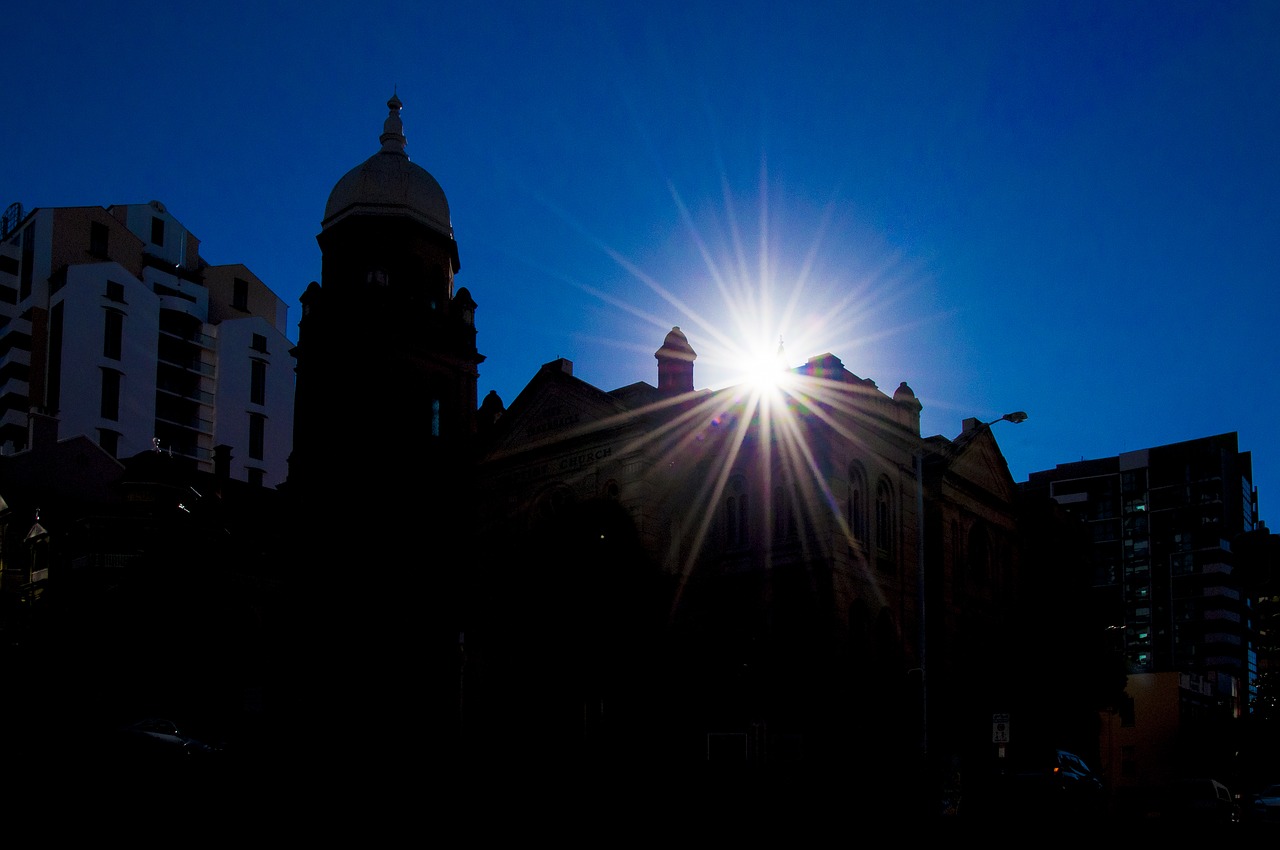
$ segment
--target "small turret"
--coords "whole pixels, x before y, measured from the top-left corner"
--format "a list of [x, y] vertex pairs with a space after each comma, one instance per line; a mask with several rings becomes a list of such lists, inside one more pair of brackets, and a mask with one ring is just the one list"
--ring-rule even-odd
[[697, 356], [680, 328], [676, 326], [666, 335], [662, 347], [654, 354], [658, 362], [658, 389], [664, 394], [675, 395], [694, 392], [693, 363]]

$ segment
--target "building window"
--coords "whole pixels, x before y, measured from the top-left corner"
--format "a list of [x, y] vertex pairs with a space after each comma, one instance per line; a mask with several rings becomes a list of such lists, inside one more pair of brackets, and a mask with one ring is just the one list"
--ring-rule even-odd
[[785, 526], [787, 514], [783, 486], [775, 486], [772, 495], [773, 500], [772, 505], [773, 536], [775, 540], [781, 540], [785, 538], [786, 534]]
[[250, 402], [257, 405], [265, 405], [266, 361], [254, 358], [251, 362], [251, 375]]
[[251, 349], [256, 352], [263, 353], [267, 353], [267, 345], [266, 336], [261, 334], [252, 334]]
[[96, 257], [108, 257], [108, 243], [109, 229], [106, 224], [99, 222], [91, 222], [90, 227], [90, 240], [89, 253]]
[[952, 520], [950, 528], [951, 544], [951, 560], [953, 573], [952, 578], [953, 584], [962, 585], [968, 578], [967, 565], [965, 561], [962, 533], [960, 523], [956, 520]]
[[980, 523], [975, 522], [969, 532], [967, 549], [968, 561], [968, 574], [972, 581], [978, 585], [984, 586], [990, 581], [991, 549], [987, 533]]
[[866, 493], [865, 477], [856, 465], [851, 465], [848, 471], [848, 491], [846, 503], [846, 522], [848, 526], [848, 531], [853, 541], [865, 545], [867, 528], [866, 521]]
[[60, 408], [63, 356], [65, 301], [58, 301], [51, 309], [49, 314], [48, 369], [46, 400], [49, 410], [56, 411]]
[[120, 361], [122, 352], [123, 325], [124, 315], [117, 310], [109, 309], [105, 311], [104, 345], [103, 353], [106, 358]]
[[250, 458], [256, 460], [262, 460], [264, 455], [265, 418], [262, 414], [252, 413], [249, 416], [249, 448], [248, 453]]
[[773, 498], [774, 538], [780, 541], [794, 539], [797, 535], [797, 531], [791, 495], [789, 489], [783, 486], [777, 486], [774, 490]]
[[151, 223], [151, 243], [157, 246], [163, 246], [165, 238], [165, 223], [163, 219], [158, 217], [153, 216]]
[[248, 281], [236, 277], [233, 281], [233, 287], [232, 308], [242, 311], [248, 311]]
[[892, 556], [894, 552], [894, 528], [892, 508], [892, 496], [888, 483], [881, 481], [877, 487], [876, 506], [876, 548], [882, 556]]
[[[1118, 710], [1121, 727], [1132, 727], [1136, 725], [1136, 706], [1134, 698], [1126, 694], [1122, 694], [1119, 701]], [[1130, 747], [1124, 749], [1133, 749]]]
[[99, 445], [106, 453], [113, 457], [118, 457], [118, 450], [120, 433], [107, 429], [99, 429]]
[[21, 264], [19, 280], [19, 302], [25, 301], [31, 295], [33, 279], [33, 271], [35, 252], [36, 222], [32, 221], [21, 233], [20, 239], [21, 243]]
[[115, 370], [103, 368], [102, 373], [102, 381], [100, 407], [100, 414], [102, 418], [113, 421], [119, 421], [119, 410], [121, 383], [121, 373]]
[[106, 286], [106, 298], [113, 302], [120, 303], [124, 303], [124, 284], [113, 281], [107, 281]]
[[736, 475], [729, 483], [727, 496], [724, 504], [726, 535], [726, 544], [734, 547], [747, 545], [749, 538], [748, 532], [749, 526], [748, 518], [749, 514], [748, 494], [746, 490], [745, 479]]
[[430, 428], [430, 436], [439, 438], [441, 430], [441, 404], [439, 398], [432, 398], [430, 406], [431, 411]]

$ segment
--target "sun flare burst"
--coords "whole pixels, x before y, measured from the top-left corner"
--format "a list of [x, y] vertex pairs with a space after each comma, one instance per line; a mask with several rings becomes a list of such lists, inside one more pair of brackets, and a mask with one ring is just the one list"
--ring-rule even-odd
[[[703, 280], [672, 286], [617, 249], [601, 244], [602, 249], [620, 268], [675, 310], [679, 325], [686, 329], [702, 387], [654, 406], [669, 409], [664, 426], [646, 432], [630, 449], [644, 449], [664, 467], [687, 468], [694, 457], [705, 472], [695, 500], [684, 507], [685, 520], [678, 548], [682, 577], [688, 580], [742, 480], [749, 479], [764, 524], [758, 540], [774, 540], [776, 529], [820, 524], [853, 541], [842, 492], [834, 493], [831, 459], [816, 456], [812, 435], [817, 427], [853, 446], [866, 438], [850, 420], [850, 396], [862, 382], [847, 372], [838, 380], [829, 379], [825, 363], [843, 364], [831, 351], [857, 358], [874, 338], [879, 349], [894, 331], [869, 314], [902, 297], [910, 287], [895, 275], [896, 261], [878, 256], [871, 246], [862, 257], [856, 240], [841, 242], [835, 272], [827, 272], [824, 240], [830, 209], [823, 212], [821, 220], [800, 235], [811, 243], [798, 247], [771, 224], [763, 187], [755, 252], [749, 251], [729, 196], [709, 227], [698, 226], [681, 196], [671, 192], [703, 264]], [[626, 300], [589, 287], [583, 289], [664, 331], [675, 323], [633, 297]], [[718, 229], [723, 250], [713, 252], [711, 235]], [[771, 545], [761, 547], [767, 563], [774, 556]]]

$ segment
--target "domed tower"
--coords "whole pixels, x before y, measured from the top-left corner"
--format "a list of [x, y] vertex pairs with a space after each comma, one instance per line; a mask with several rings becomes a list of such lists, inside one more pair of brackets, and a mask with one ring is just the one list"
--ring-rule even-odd
[[290, 488], [301, 490], [337, 482], [366, 486], [405, 481], [420, 488], [422, 475], [436, 476], [467, 454], [475, 428], [478, 365], [485, 359], [476, 349], [475, 303], [467, 289], [454, 290], [454, 277], [461, 267], [446, 196], [436, 179], [407, 156], [399, 98], [393, 95], [380, 139], [381, 149], [340, 179], [329, 196], [317, 241], [322, 251], [322, 281], [310, 284], [301, 299], [295, 399], [294, 449], [290, 461]]

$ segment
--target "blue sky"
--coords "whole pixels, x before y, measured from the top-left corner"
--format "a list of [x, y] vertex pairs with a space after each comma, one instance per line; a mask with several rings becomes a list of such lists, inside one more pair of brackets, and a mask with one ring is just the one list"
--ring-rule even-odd
[[244, 262], [290, 305], [290, 336], [295, 339], [299, 294], [321, 274], [316, 236], [332, 184], [376, 150], [389, 95], [399, 93], [410, 157], [437, 177], [449, 198], [462, 267], [457, 279], [479, 303], [480, 395], [495, 389], [509, 405], [542, 363], [566, 356], [580, 377], [604, 389], [657, 379], [654, 354], [671, 326], [680, 325], [698, 354], [696, 385], [717, 387], [735, 379], [732, 351], [782, 341], [793, 365], [828, 350], [889, 394], [906, 380], [923, 403], [922, 432], [955, 437], [963, 419], [1027, 410], [1028, 422], [995, 426], [1015, 480], [1054, 465], [1235, 430], [1253, 459], [1263, 519], [1280, 491], [1276, 369], [1280, 345], [1280, 2], [1258, 2], [753, 2], [368, 2], [163, 4], [127, 1], [24, 3], [7, 12], [5, 112], [0, 124], [0, 205], [57, 206], [163, 202], [199, 239], [210, 263]]

